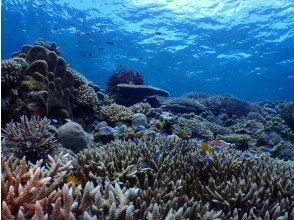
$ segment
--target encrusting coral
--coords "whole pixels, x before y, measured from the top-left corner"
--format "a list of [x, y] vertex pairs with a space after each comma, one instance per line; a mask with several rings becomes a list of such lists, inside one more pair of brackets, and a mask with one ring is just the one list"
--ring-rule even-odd
[[50, 123], [50, 120], [46, 118], [42, 118], [33, 116], [30, 120], [25, 116], [20, 117], [20, 122], [12, 122], [8, 123], [4, 129], [2, 129], [4, 136], [8, 142], [8, 147], [13, 149], [22, 156], [25, 155], [27, 156], [29, 160], [31, 159], [35, 160], [40, 157], [44, 157], [48, 153], [56, 146], [56, 140], [53, 134], [49, 132], [48, 127]]

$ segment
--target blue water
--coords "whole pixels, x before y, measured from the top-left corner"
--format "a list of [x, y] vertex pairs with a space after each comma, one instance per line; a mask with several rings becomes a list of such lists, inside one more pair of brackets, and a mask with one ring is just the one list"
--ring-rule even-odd
[[248, 100], [281, 99], [294, 100], [294, 0], [153, 0], [109, 0], [105, 1], [87, 0], [48, 0], [44, 1], [28, 0], [2, 0], [2, 59], [8, 58], [13, 52], [17, 51], [26, 43], [32, 44], [39, 38], [55, 42], [60, 46], [62, 55], [71, 66], [104, 88], [108, 76], [122, 67], [135, 69], [144, 74], [146, 83], [168, 90], [172, 95], [177, 96], [192, 91], [196, 91], [231, 94]]

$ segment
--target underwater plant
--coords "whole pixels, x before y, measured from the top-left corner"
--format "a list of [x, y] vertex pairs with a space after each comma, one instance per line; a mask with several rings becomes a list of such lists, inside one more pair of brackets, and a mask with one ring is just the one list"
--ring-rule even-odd
[[117, 85], [120, 84], [127, 84], [142, 85], [144, 84], [144, 80], [143, 75], [136, 71], [131, 69], [122, 69], [117, 72], [110, 75], [108, 79], [106, 84], [107, 86], [107, 91], [111, 93], [115, 93], [117, 90]]

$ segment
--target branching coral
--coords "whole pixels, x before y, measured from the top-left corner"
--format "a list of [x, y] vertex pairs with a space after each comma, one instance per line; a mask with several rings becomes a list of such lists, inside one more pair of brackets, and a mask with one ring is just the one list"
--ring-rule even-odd
[[200, 219], [218, 218], [227, 219], [231, 218], [244, 219], [258, 218], [263, 219], [267, 218], [271, 219], [282, 218], [290, 219], [294, 217], [293, 183], [294, 179], [293, 175], [294, 167], [292, 162], [288, 163], [271, 159], [265, 156], [248, 159], [242, 154], [234, 150], [224, 150], [216, 154], [206, 155], [199, 149], [195, 147], [193, 142], [182, 142], [180, 138], [170, 137], [171, 138], [142, 139], [137, 142], [131, 142], [117, 141], [94, 149], [90, 152], [86, 151], [80, 153], [76, 168], [76, 174], [88, 175], [102, 186], [105, 180], [120, 183], [127, 188], [136, 187], [140, 189], [137, 200], [133, 205], [135, 219], [162, 219], [172, 216], [178, 216], [178, 219], [195, 219], [195, 215]]
[[1, 198], [2, 208], [1, 217], [4, 219], [23, 219], [42, 219], [41, 216], [45, 217], [49, 214], [43, 214], [43, 211], [49, 212], [51, 208], [50, 204], [56, 200], [57, 196], [57, 190], [60, 183], [62, 183], [66, 174], [71, 168], [71, 161], [68, 161], [68, 155], [60, 155], [53, 158], [49, 156], [49, 163], [47, 164], [47, 168], [41, 167], [42, 163], [42, 160], [38, 161], [35, 165], [29, 163], [24, 159], [16, 159], [12, 157], [7, 158], [3, 157], [1, 159]]
[[200, 117], [197, 117], [188, 119], [181, 117], [179, 117], [177, 121], [172, 125], [172, 130], [174, 134], [178, 134], [180, 131], [184, 131], [188, 132], [190, 138], [191, 137], [200, 137], [204, 138], [209, 139], [213, 138], [213, 133], [210, 129], [210, 127], [213, 128], [212, 123], [208, 122]]
[[11, 122], [7, 124], [5, 129], [3, 129], [4, 137], [7, 138], [10, 147], [14, 149], [21, 154], [26, 155], [33, 158], [28, 159], [37, 159], [33, 157], [40, 156], [43, 156], [51, 150], [56, 146], [56, 142], [55, 138], [53, 134], [49, 132], [48, 127], [50, 123], [50, 120], [46, 118], [34, 117], [29, 119], [25, 116], [20, 117], [20, 122], [15, 122], [11, 121]]
[[142, 75], [138, 72], [134, 70], [128, 70], [124, 69], [114, 73], [110, 76], [109, 77], [107, 83], [106, 82], [107, 87], [107, 91], [113, 93], [117, 91], [117, 85], [122, 83], [138, 85], [142, 85], [144, 84], [144, 80], [143, 75]]
[[124, 106], [116, 104], [112, 104], [108, 106], [103, 106], [100, 112], [101, 115], [103, 119], [107, 121], [113, 123], [121, 121], [127, 121], [131, 120], [132, 115], [133, 115], [132, 111], [128, 108]]

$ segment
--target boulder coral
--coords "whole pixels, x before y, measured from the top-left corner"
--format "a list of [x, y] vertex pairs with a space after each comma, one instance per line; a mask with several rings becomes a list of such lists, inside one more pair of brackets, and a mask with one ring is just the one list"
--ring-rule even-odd
[[[27, 67], [21, 71], [21, 77], [12, 89], [17, 91], [16, 96], [8, 107], [3, 109], [3, 114], [6, 113], [8, 119], [17, 119], [22, 114], [31, 115], [48, 116], [56, 118], [67, 118], [72, 115], [73, 89], [73, 74], [67, 69], [67, 65], [63, 58], [57, 55], [55, 52], [38, 45], [33, 46], [25, 45], [20, 52], [14, 54], [12, 59], [15, 61], [24, 59], [27, 64]], [[14, 111], [14, 115], [10, 113]]]

